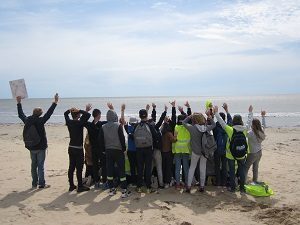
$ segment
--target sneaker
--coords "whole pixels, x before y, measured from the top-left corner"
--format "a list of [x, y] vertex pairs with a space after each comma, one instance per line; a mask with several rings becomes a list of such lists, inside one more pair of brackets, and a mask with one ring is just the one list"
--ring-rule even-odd
[[164, 187], [166, 189], [167, 189], [171, 186], [169, 184], [165, 184]]
[[176, 184], [175, 187], [176, 190], [181, 190], [181, 185], [180, 184]]
[[186, 187], [185, 190], [185, 192], [190, 194], [191, 192], [191, 188], [190, 187]]
[[147, 188], [146, 193], [148, 194], [156, 192], [155, 190], [151, 188]]
[[108, 182], [106, 182], [102, 184], [102, 190], [106, 190], [110, 188], [109, 187]]
[[199, 189], [199, 192], [203, 193], [204, 191], [204, 187], [199, 187], [198, 191]]
[[109, 196], [114, 196], [115, 195], [117, 191], [116, 188], [111, 188], [109, 191]]
[[71, 185], [69, 188], [69, 192], [71, 192], [77, 188], [75, 185]]
[[94, 185], [95, 190], [96, 189], [100, 189], [100, 185], [101, 187], [100, 182], [96, 182]]
[[31, 189], [33, 189], [31, 190], [37, 189], [37, 185], [32, 185]]
[[160, 185], [159, 187], [158, 185], [158, 189], [164, 189], [165, 187]]
[[77, 190], [78, 193], [88, 191], [90, 190], [90, 188], [85, 186], [80, 186], [82, 187], [78, 187]]
[[230, 188], [230, 186], [227, 190], [230, 192], [234, 193], [236, 190], [235, 188]]
[[45, 185], [39, 185], [38, 188], [40, 189], [44, 189], [52, 187], [51, 186], [47, 184], [43, 184]]
[[139, 187], [135, 190], [139, 193], [142, 193], [142, 189], [143, 188]]
[[126, 198], [130, 196], [131, 195], [131, 191], [130, 191], [126, 189], [127, 190], [122, 191], [121, 198]]

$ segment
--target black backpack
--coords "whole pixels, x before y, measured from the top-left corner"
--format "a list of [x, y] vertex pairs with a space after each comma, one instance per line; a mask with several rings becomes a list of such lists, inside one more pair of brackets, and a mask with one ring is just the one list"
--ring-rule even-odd
[[238, 131], [235, 129], [233, 129], [233, 134], [230, 143], [230, 150], [232, 155], [236, 160], [239, 158], [243, 158], [246, 156], [248, 148], [247, 140], [245, 134], [244, 135], [243, 131]]
[[41, 138], [37, 130], [35, 125], [33, 124], [28, 124], [30, 125], [25, 124], [23, 131], [23, 140], [26, 148], [30, 150], [33, 147], [39, 144], [41, 140]]

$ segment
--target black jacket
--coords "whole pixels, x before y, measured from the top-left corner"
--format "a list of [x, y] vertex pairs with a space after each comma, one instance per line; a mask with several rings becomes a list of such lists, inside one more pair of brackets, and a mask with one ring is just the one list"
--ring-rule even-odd
[[53, 113], [55, 108], [57, 105], [56, 103], [52, 103], [52, 104], [46, 113], [41, 117], [34, 116], [32, 115], [27, 117], [24, 113], [22, 107], [21, 103], [19, 103], [17, 104], [18, 114], [19, 118], [24, 122], [25, 126], [25, 127], [33, 125], [35, 125], [36, 128], [39, 135], [41, 139], [39, 144], [30, 148], [29, 150], [46, 150], [48, 146], [47, 143], [47, 139], [44, 125], [49, 119]]
[[82, 115], [79, 120], [72, 120], [69, 118], [70, 110], [67, 110], [64, 114], [65, 119], [67, 127], [68, 127], [70, 138], [69, 146], [83, 147], [83, 129], [89, 119], [91, 115], [91, 114], [85, 111], [81, 110], [79, 111]]
[[99, 121], [95, 124], [94, 122], [87, 122], [85, 126], [88, 131], [89, 136], [89, 140], [92, 148], [100, 148], [98, 139], [99, 135], [99, 131], [103, 124], [104, 125], [108, 121]]

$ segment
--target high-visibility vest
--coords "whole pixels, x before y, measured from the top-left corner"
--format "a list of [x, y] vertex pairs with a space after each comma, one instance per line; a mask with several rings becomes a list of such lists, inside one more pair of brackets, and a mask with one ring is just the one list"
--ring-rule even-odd
[[174, 154], [179, 153], [184, 153], [191, 154], [191, 150], [190, 141], [191, 139], [189, 131], [182, 125], [177, 125], [176, 124], [174, 133], [178, 132], [177, 133], [177, 140], [176, 142], [172, 144], [172, 151]]

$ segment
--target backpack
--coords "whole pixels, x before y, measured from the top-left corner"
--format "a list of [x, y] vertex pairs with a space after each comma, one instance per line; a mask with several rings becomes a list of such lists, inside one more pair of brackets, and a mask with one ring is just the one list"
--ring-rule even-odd
[[247, 140], [245, 134], [244, 135], [243, 131], [238, 131], [235, 129], [233, 129], [233, 134], [230, 143], [230, 151], [232, 155], [235, 159], [239, 158], [243, 158], [246, 156], [248, 147]]
[[221, 128], [217, 128], [216, 132], [217, 132], [215, 139], [216, 141], [217, 146], [217, 150], [218, 154], [223, 155], [227, 154], [226, 153], [226, 146], [228, 137], [225, 131]]
[[144, 123], [143, 124], [139, 123], [136, 127], [134, 133], [134, 139], [136, 147], [139, 148], [151, 147], [153, 145], [153, 141], [152, 134], [150, 128], [148, 124]]
[[211, 155], [212, 157], [214, 153], [217, 148], [217, 145], [214, 137], [211, 133], [206, 131], [202, 133], [201, 142], [202, 148], [202, 152], [201, 152], [204, 157], [209, 158]]
[[26, 148], [30, 150], [33, 147], [39, 144], [41, 140], [41, 138], [37, 130], [35, 125], [33, 124], [26, 126], [25, 124], [23, 131], [23, 140]]

